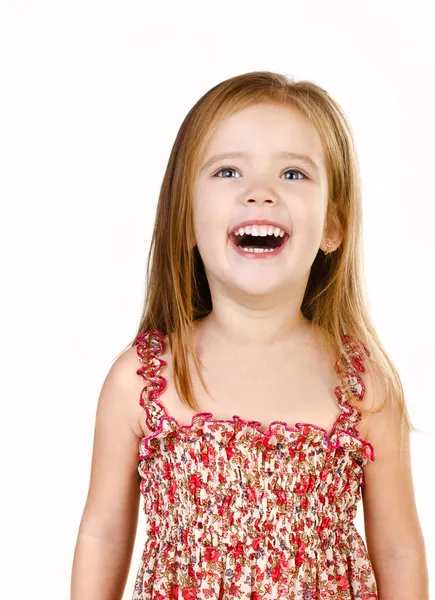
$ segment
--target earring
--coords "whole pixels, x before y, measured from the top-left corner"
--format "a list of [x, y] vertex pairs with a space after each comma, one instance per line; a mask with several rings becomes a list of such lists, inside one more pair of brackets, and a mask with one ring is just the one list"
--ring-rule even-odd
[[331, 243], [329, 239], [328, 239], [326, 244], [327, 248], [328, 249], [324, 252], [324, 256], [325, 255], [329, 253], [329, 248]]

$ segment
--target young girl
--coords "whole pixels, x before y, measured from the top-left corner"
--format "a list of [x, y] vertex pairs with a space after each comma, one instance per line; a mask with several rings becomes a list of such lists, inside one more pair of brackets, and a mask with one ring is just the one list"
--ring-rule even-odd
[[[272, 72], [253, 72], [231, 78], [215, 86], [194, 105], [181, 126], [170, 157], [160, 194], [148, 266], [145, 310], [135, 340], [115, 361], [104, 383], [98, 405], [90, 486], [77, 542], [72, 575], [72, 600], [122, 598], [131, 559], [141, 493], [146, 520], [145, 543], [132, 594], [132, 600], [318, 599], [403, 600], [428, 598], [424, 542], [415, 505], [409, 451], [409, 432], [415, 429], [409, 420], [399, 376], [378, 339], [367, 310], [362, 289], [361, 244], [361, 198], [357, 158], [350, 129], [342, 110], [321, 87], [306, 81], [295, 82]], [[358, 502], [363, 499], [367, 547], [354, 524]]]

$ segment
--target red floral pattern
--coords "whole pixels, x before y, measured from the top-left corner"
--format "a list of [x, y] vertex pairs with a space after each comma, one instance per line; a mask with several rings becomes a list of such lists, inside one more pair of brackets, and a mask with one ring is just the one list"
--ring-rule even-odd
[[[163, 351], [163, 334], [156, 329], [137, 335], [137, 355], [142, 364], [149, 360], [150, 373], [145, 377], [145, 363], [137, 371], [145, 383], [139, 400], [146, 413], [146, 421], [151, 433], [140, 440], [138, 469], [146, 519], [146, 541], [137, 573], [132, 600], [225, 600], [236, 598], [243, 600], [338, 600], [342, 599], [377, 600], [377, 587], [371, 562], [364, 542], [353, 523], [364, 482], [364, 466], [375, 459], [373, 446], [359, 437], [357, 428], [362, 413], [349, 402], [344, 386], [337, 386], [334, 392], [342, 412], [336, 420], [329, 435], [325, 429], [309, 423], [298, 423], [293, 427], [282, 421], [273, 421], [263, 432], [261, 423], [235, 416], [227, 420], [216, 420], [211, 413], [194, 413], [190, 425], [183, 425], [168, 414], [159, 399], [167, 384], [159, 370], [167, 363], [159, 356]], [[370, 356], [366, 345], [343, 335], [344, 354], [336, 362], [336, 372], [348, 379], [352, 393], [360, 401], [366, 388], [360, 374], [364, 372], [364, 354]]]

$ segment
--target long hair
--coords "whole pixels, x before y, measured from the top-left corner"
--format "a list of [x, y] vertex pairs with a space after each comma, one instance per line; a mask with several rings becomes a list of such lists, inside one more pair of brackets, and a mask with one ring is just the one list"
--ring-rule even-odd
[[[188, 367], [188, 352], [193, 357], [194, 365], [204, 389], [208, 390], [201, 373], [193, 341], [192, 322], [212, 312], [212, 301], [203, 263], [194, 240], [192, 197], [195, 181], [209, 141], [221, 120], [257, 103], [269, 103], [297, 108], [307, 117], [320, 136], [324, 153], [328, 184], [326, 223], [338, 227], [344, 238], [336, 250], [325, 255], [320, 249], [312, 265], [301, 308], [302, 313], [310, 322], [326, 331], [329, 339], [328, 347], [334, 356], [343, 355], [343, 334], [363, 342], [369, 351], [368, 361], [383, 383], [382, 390], [383, 402], [377, 411], [360, 410], [364, 414], [383, 411], [387, 401], [399, 403], [403, 420], [410, 431], [416, 430], [410, 422], [400, 379], [394, 365], [381, 344], [368, 313], [364, 283], [361, 242], [362, 234], [362, 213], [359, 165], [351, 129], [343, 111], [324, 89], [309, 81], [294, 81], [282, 74], [266, 71], [257, 71], [238, 75], [221, 82], [205, 93], [190, 110], [181, 125], [173, 145], [160, 190], [152, 239], [147, 262], [145, 303], [137, 333], [128, 347], [134, 346], [137, 334], [156, 328], [168, 337], [172, 355], [174, 384], [182, 403], [199, 412]], [[350, 401], [356, 402], [349, 393]]]

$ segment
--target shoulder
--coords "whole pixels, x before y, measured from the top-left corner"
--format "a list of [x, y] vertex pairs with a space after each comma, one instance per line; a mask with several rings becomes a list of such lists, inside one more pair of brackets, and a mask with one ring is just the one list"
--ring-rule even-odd
[[136, 345], [129, 348], [120, 354], [113, 363], [108, 372], [106, 378], [106, 382], [111, 384], [111, 386], [123, 390], [131, 389], [132, 385], [138, 378], [136, 372], [140, 365], [137, 354], [137, 347]]
[[141, 365], [137, 353], [137, 347], [136, 345], [129, 348], [116, 358], [109, 370], [103, 384], [103, 392], [108, 402], [119, 403], [119, 407], [130, 421], [133, 429], [138, 436], [144, 436], [142, 424], [144, 411], [140, 404], [140, 395], [144, 385], [142, 378], [138, 376], [137, 371]]
[[364, 433], [364, 439], [373, 445], [376, 458], [393, 454], [398, 450], [401, 441], [406, 440], [408, 428], [406, 408], [404, 401], [400, 401], [394, 388], [380, 368], [376, 363], [370, 360], [364, 360], [364, 371], [361, 375], [365, 388], [364, 396], [358, 403], [362, 410], [362, 417], [360, 428]]

